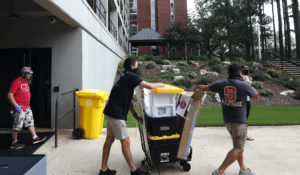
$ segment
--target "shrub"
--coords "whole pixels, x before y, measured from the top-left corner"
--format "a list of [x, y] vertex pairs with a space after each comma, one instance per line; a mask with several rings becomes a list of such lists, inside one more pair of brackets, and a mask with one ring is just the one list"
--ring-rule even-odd
[[300, 88], [296, 89], [294, 98], [299, 99], [300, 99]]
[[270, 80], [272, 78], [269, 74], [265, 73], [264, 74], [264, 78]]
[[146, 54], [139, 57], [140, 62], [141, 61], [150, 61], [154, 58], [153, 57], [152, 55], [148, 55]]
[[192, 86], [192, 81], [190, 79], [186, 78], [178, 80], [173, 83], [176, 87], [177, 86], [188, 88]]
[[179, 66], [188, 66], [188, 65], [185, 61], [181, 61], [176, 64]]
[[271, 76], [276, 78], [280, 77], [281, 73], [280, 71], [277, 71], [273, 69], [267, 69], [267, 74], [269, 74]]
[[213, 58], [209, 60], [208, 65], [211, 66], [218, 64], [222, 63], [221, 62], [220, 58], [217, 57], [213, 57]]
[[265, 80], [264, 73], [260, 71], [256, 71], [258, 72], [254, 72], [251, 77], [254, 79], [252, 80], [259, 81], [264, 81]]
[[263, 83], [258, 81], [255, 81], [251, 83], [251, 87], [252, 86], [257, 89], [262, 89], [263, 87]]
[[151, 62], [150, 60], [146, 66], [147, 69], [152, 69], [156, 67], [156, 63], [152, 61]]
[[223, 69], [224, 71], [224, 66], [220, 64], [214, 64], [216, 65], [212, 65], [211, 68], [213, 71], [220, 73], [222, 72]]
[[164, 65], [170, 65], [171, 64], [170, 60], [164, 59], [162, 61], [163, 66]]
[[141, 77], [141, 79], [147, 82], [153, 83], [158, 81], [158, 78], [155, 76], [146, 74], [142, 74]]
[[168, 58], [171, 60], [183, 60], [182, 56], [172, 56]]
[[160, 73], [160, 77], [164, 79], [172, 81], [173, 80], [174, 80], [175, 73], [172, 71], [165, 71], [167, 72]]
[[197, 83], [197, 84], [202, 85], [206, 85], [211, 83], [215, 80], [211, 78], [206, 76], [202, 76], [204, 77], [201, 77]]
[[124, 72], [124, 69], [123, 62], [121, 62], [118, 64], [118, 68], [117, 73], [120, 74]]
[[191, 79], [195, 79], [197, 76], [198, 75], [194, 72], [192, 71], [190, 71], [186, 73], [186, 76]]
[[209, 58], [205, 55], [201, 55], [199, 56], [194, 56], [188, 57], [188, 60], [201, 61], [207, 61], [208, 59]]
[[162, 57], [158, 56], [154, 56], [152, 57], [152, 61], [153, 61], [157, 64], [163, 64], [162, 59]]
[[286, 86], [288, 88], [295, 90], [299, 88], [300, 88], [300, 79], [290, 79], [283, 85]]
[[270, 89], [264, 89], [259, 93], [263, 96], [272, 96], [273, 95], [273, 91]]

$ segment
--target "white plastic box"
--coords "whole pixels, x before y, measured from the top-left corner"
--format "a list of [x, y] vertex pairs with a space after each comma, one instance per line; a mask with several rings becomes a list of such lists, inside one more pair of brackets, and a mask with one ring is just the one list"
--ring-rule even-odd
[[151, 91], [145, 88], [144, 89], [144, 101], [145, 111], [148, 116], [155, 117], [169, 117], [176, 116], [176, 98], [177, 94], [175, 93], [154, 93]]

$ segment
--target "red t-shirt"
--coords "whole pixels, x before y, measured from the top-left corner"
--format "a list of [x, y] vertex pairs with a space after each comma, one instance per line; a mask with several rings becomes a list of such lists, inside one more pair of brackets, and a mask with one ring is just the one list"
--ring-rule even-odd
[[[17, 104], [23, 106], [22, 109], [25, 111], [30, 105], [30, 101], [31, 97], [29, 85], [27, 80], [23, 80], [22, 78], [18, 77], [12, 83], [9, 92], [14, 94], [14, 98]], [[15, 110], [13, 106], [10, 108], [13, 110]]]

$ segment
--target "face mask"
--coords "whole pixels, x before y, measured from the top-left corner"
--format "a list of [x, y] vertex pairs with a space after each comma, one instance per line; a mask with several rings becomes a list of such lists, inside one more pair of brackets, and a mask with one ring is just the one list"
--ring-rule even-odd
[[133, 69], [132, 72], [137, 73], [135, 74], [140, 75], [140, 71], [139, 68], [135, 68], [137, 69]]

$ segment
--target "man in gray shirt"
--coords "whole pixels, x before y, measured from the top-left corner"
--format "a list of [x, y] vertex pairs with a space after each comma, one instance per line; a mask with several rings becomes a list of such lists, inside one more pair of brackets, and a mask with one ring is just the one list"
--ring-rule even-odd
[[228, 79], [217, 81], [211, 84], [207, 85], [197, 85], [194, 89], [194, 91], [198, 89], [202, 91], [211, 91], [219, 93], [221, 99], [222, 105], [222, 111], [224, 122], [232, 138], [233, 142], [233, 149], [229, 151], [226, 157], [221, 166], [212, 173], [212, 175], [223, 175], [227, 167], [229, 167], [233, 162], [237, 160], [239, 164], [240, 168], [239, 175], [254, 175], [255, 173], [245, 166], [243, 159], [243, 155], [244, 147], [247, 136], [247, 130], [248, 124], [246, 116], [246, 107], [247, 95], [256, 100], [259, 96], [258, 93], [254, 88], [249, 86], [247, 82], [241, 81], [241, 66], [235, 63], [228, 66], [228, 72], [229, 76]]

